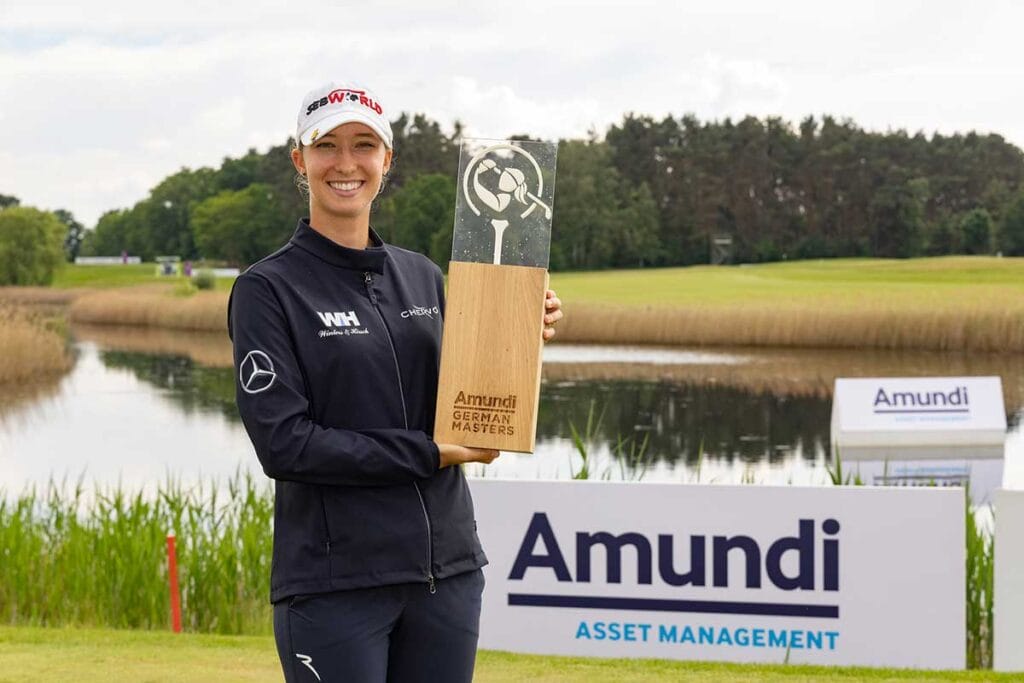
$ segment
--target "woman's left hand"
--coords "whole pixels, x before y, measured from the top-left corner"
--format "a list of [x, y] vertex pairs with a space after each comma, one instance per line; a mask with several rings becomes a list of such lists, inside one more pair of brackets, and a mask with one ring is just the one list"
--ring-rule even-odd
[[553, 290], [546, 290], [545, 299], [545, 313], [544, 317], [543, 342], [549, 341], [555, 336], [556, 332], [554, 325], [564, 317], [561, 307], [561, 301]]

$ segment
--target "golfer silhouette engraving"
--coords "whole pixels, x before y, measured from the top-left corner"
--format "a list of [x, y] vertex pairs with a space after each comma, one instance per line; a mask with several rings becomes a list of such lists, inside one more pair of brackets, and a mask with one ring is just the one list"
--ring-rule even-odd
[[[486, 148], [476, 154], [467, 165], [463, 178], [463, 193], [470, 208], [478, 216], [482, 215], [481, 210], [473, 200], [474, 195], [486, 209], [495, 233], [493, 264], [501, 264], [501, 253], [504, 232], [511, 222], [503, 216], [520, 206], [513, 207], [513, 201], [525, 208], [518, 218], [525, 218], [539, 206], [547, 219], [551, 220], [552, 210], [539, 197], [543, 192], [543, 176], [535, 159], [523, 149], [503, 142]], [[515, 155], [520, 155], [529, 161], [535, 173], [535, 191], [531, 191], [526, 172], [512, 165]], [[496, 185], [493, 177], [497, 176]]]

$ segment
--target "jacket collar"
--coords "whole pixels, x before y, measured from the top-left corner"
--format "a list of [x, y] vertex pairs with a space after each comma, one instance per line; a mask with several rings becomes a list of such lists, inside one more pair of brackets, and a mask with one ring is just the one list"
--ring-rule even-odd
[[372, 246], [365, 249], [354, 249], [337, 244], [310, 227], [308, 219], [302, 218], [289, 242], [333, 265], [354, 270], [383, 273], [388, 256], [385, 243], [371, 227], [369, 235]]

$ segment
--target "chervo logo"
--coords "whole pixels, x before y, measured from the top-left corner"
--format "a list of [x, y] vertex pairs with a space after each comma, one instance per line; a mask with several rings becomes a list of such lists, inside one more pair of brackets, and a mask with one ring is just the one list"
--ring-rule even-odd
[[415, 306], [412, 308], [401, 312], [401, 318], [408, 318], [416, 316], [424, 316], [433, 319], [435, 315], [440, 315], [439, 306], [427, 307]]

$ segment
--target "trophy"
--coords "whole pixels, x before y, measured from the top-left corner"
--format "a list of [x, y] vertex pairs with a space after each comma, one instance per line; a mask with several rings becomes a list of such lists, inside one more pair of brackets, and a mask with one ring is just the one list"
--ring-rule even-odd
[[448, 275], [448, 294], [444, 325], [434, 436], [436, 442], [531, 453], [534, 449], [540, 382], [545, 291], [548, 286], [548, 266], [557, 144], [528, 141], [462, 140], [452, 254]]

